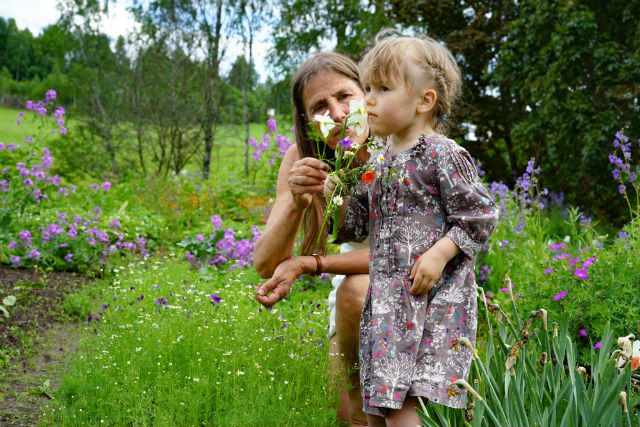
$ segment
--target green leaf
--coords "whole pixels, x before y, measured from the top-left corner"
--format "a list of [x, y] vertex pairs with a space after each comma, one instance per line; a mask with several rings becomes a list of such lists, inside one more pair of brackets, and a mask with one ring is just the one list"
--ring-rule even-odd
[[9, 312], [6, 309], [3, 305], [0, 305], [0, 310], [4, 315], [7, 318], [11, 317], [10, 316]]
[[3, 299], [3, 304], [7, 306], [12, 306], [14, 305], [16, 301], [16, 297], [13, 295], [9, 295]]

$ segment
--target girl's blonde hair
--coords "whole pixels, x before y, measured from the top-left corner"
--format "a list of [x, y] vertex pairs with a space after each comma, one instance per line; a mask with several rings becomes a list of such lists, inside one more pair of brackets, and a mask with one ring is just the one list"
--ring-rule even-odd
[[437, 95], [433, 113], [432, 127], [437, 130], [443, 130], [447, 118], [451, 116], [452, 109], [461, 91], [462, 83], [460, 70], [451, 52], [442, 44], [433, 38], [425, 35], [417, 37], [390, 36], [390, 30], [383, 30], [376, 36], [374, 45], [370, 51], [365, 54], [359, 65], [361, 82], [363, 87], [371, 83], [379, 83], [392, 80], [403, 80], [413, 92], [420, 92], [427, 86], [432, 86]]

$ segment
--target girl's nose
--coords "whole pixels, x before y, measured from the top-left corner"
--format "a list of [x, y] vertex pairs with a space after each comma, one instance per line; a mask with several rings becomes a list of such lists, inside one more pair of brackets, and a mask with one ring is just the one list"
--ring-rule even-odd
[[365, 99], [365, 106], [374, 105], [375, 105], [375, 99], [371, 92], [368, 92], [365, 96], [364, 101]]

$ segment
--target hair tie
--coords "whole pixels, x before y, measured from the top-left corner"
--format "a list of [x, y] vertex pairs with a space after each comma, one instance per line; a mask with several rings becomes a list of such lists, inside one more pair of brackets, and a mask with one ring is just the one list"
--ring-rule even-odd
[[447, 116], [446, 112], [445, 115], [444, 113], [441, 119], [441, 122], [444, 123], [447, 117]]

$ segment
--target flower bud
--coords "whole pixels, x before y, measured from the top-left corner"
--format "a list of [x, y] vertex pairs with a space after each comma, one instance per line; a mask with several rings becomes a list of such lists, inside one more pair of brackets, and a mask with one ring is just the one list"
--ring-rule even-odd
[[626, 391], [621, 391], [619, 395], [618, 403], [622, 406], [623, 410], [623, 413], [628, 413], [627, 400], [627, 395]]

